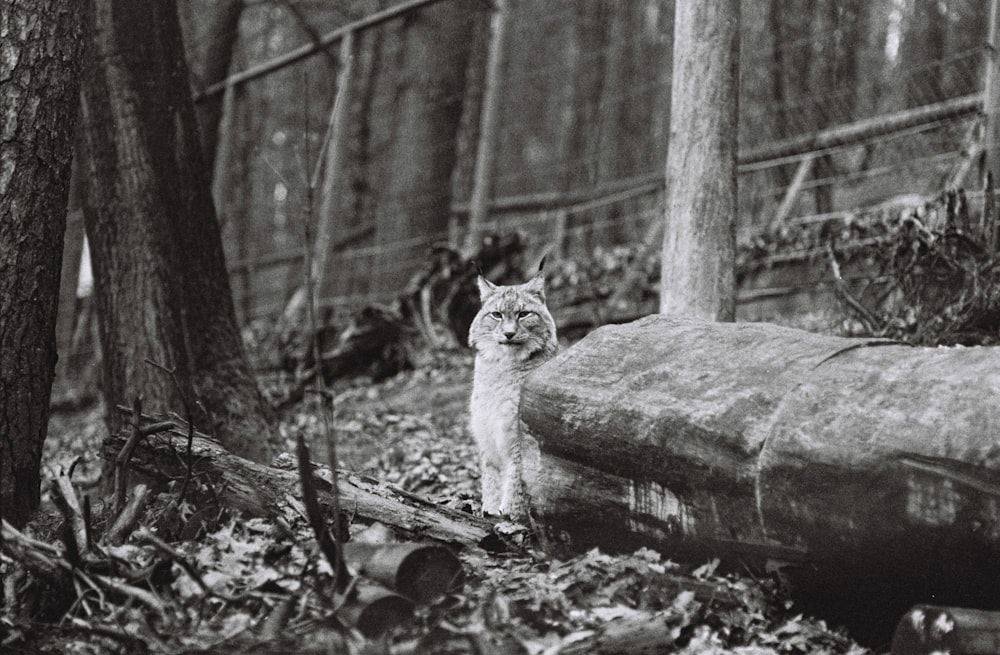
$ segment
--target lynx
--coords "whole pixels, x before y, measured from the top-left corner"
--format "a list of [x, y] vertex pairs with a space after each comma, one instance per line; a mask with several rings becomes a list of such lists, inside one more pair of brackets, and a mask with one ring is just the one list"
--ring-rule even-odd
[[527, 513], [523, 483], [522, 455], [524, 443], [519, 424], [518, 409], [521, 386], [528, 374], [555, 354], [557, 347], [555, 323], [545, 303], [544, 278], [540, 265], [538, 273], [525, 284], [506, 286], [494, 285], [481, 275], [477, 279], [482, 305], [470, 327], [468, 344], [476, 349], [473, 386], [470, 404], [470, 426], [480, 453], [483, 514], [503, 515], [516, 519], [524, 519]]

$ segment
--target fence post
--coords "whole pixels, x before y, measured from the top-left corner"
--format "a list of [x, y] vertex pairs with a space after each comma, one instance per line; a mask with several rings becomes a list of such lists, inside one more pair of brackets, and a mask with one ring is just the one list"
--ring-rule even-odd
[[507, 0], [495, 0], [495, 9], [491, 19], [491, 32], [485, 81], [475, 168], [464, 251], [468, 255], [474, 253], [478, 247], [481, 236], [480, 232], [487, 216], [496, 144], [500, 77], [503, 68], [504, 54], [504, 41], [508, 16]]
[[983, 107], [986, 120], [985, 145], [983, 177], [985, 181], [985, 172], [991, 170], [995, 180], [1000, 178], [1000, 0], [991, 0], [989, 35], [987, 49], [984, 97]]

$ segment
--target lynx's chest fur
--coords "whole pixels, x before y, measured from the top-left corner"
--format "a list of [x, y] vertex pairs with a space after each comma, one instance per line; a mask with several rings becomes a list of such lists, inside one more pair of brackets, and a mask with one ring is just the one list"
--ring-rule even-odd
[[528, 374], [555, 354], [557, 347], [555, 324], [545, 304], [544, 279], [540, 273], [525, 284], [509, 286], [497, 286], [480, 277], [479, 283], [482, 305], [470, 328], [469, 344], [477, 350], [470, 407], [470, 429], [476, 441], [480, 457], [482, 484], [482, 504], [484, 514], [500, 514], [522, 519], [526, 512], [522, 476], [523, 439], [518, 418], [518, 409], [521, 387]]

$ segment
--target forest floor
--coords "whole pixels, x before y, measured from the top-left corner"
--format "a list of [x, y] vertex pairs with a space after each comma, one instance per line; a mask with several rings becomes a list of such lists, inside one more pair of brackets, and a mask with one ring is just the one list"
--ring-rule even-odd
[[[293, 590], [308, 575], [320, 575], [314, 562], [320, 559], [307, 531], [299, 530], [303, 542], [279, 550], [280, 539], [253, 521], [232, 521], [217, 531], [173, 546], [189, 556], [207, 582], [228, 590], [259, 589], [256, 603], [209, 605], [182, 573], [157, 592], [164, 603], [178, 608], [169, 621], [124, 605], [102, 616], [92, 601], [86, 615], [77, 603], [47, 635], [45, 626], [11, 619], [5, 608], [0, 634], [11, 653], [30, 643], [33, 652], [135, 652], [136, 643], [108, 636], [123, 626], [152, 652], [273, 652], [557, 654], [601, 652], [601, 638], [621, 653], [648, 646], [644, 636], [650, 629], [659, 634], [655, 652], [735, 654], [818, 653], [861, 655], [870, 652], [820, 620], [800, 615], [773, 580], [716, 574], [714, 561], [685, 567], [649, 550], [613, 555], [593, 550], [562, 561], [531, 548], [500, 554], [473, 548], [459, 553], [466, 578], [461, 589], [417, 610], [415, 619], [376, 641], [337, 637], [331, 644], [328, 630], [314, 640], [305, 635], [315, 625], [300, 613], [286, 632], [299, 634], [292, 647], [287, 634], [282, 646], [249, 642], [276, 604], [274, 590]], [[478, 469], [474, 445], [466, 427], [472, 364], [470, 352], [435, 353], [425, 365], [377, 384], [363, 378], [335, 386], [333, 426], [342, 468], [366, 474], [449, 507], [475, 513], [478, 508]], [[99, 473], [99, 444], [105, 433], [101, 406], [52, 415], [45, 457], [46, 472], [52, 474], [80, 458], [74, 481], [96, 480]], [[281, 431], [290, 446], [299, 432], [316, 438], [324, 428], [314, 397], [282, 412]], [[262, 380], [265, 394], [281, 393], [281, 380]], [[210, 619], [191, 621], [176, 618], [205, 613], [210, 605], [215, 613]], [[327, 455], [314, 449], [313, 460], [325, 461]], [[263, 554], [281, 552], [278, 562]], [[237, 562], [233, 551], [246, 555]]]

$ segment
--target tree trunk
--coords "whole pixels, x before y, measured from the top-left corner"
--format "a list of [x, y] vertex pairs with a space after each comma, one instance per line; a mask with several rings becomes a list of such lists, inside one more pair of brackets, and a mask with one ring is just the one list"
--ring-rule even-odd
[[[272, 431], [271, 413], [257, 390], [238, 331], [218, 225], [210, 195], [208, 171], [202, 158], [174, 2], [138, 3], [121, 0], [95, 0], [91, 25], [93, 54], [85, 73], [83, 92], [83, 139], [88, 186], [85, 219], [91, 251], [101, 329], [105, 398], [109, 408], [143, 394], [147, 407], [158, 411], [191, 409], [195, 423], [214, 433], [234, 452], [260, 461], [270, 456]], [[174, 370], [176, 379], [146, 363], [147, 359]], [[109, 411], [109, 428], [117, 431], [121, 420]]]
[[473, 21], [479, 19], [479, 9], [473, 5], [438, 4], [421, 10], [418, 14], [382, 28], [396, 33], [381, 41], [381, 62], [375, 70], [379, 79], [375, 113], [362, 119], [368, 123], [372, 143], [383, 149], [368, 164], [367, 185], [376, 192], [374, 199], [376, 277], [372, 291], [383, 294], [399, 292], [426, 256], [426, 240], [447, 234], [451, 200], [451, 174], [457, 158], [455, 144], [460, 123], [466, 71], [470, 53]]
[[955, 604], [997, 602], [995, 581], [1000, 578], [1000, 451], [996, 448], [1000, 411], [1000, 352], [989, 348], [924, 348], [819, 335], [765, 324], [720, 324], [654, 315], [628, 325], [601, 328], [539, 369], [524, 383], [520, 418], [539, 442], [541, 475], [529, 475], [529, 492], [543, 523], [566, 537], [576, 551], [596, 546], [620, 550], [650, 544], [677, 558], [698, 559], [717, 556], [734, 565], [791, 563], [789, 577], [816, 603], [837, 599], [841, 612], [859, 610], [866, 603], [896, 603], [899, 611], [928, 597]]
[[737, 205], [736, 161], [737, 157], [739, 34], [740, 12], [739, 0], [712, 0], [704, 2], [679, 3], [676, 8], [674, 39], [674, 67], [672, 83], [671, 130], [666, 169], [667, 190], [660, 298], [660, 312], [670, 314], [688, 314], [714, 320], [733, 320], [735, 308], [735, 224]]
[[73, 136], [78, 110], [79, 68], [82, 57], [82, 5], [75, 0], [23, 0], [16, 3], [4, 2], [0, 16], [0, 29], [3, 33], [3, 55], [0, 59], [0, 112], [4, 117], [0, 170], [0, 513], [15, 526], [22, 526], [40, 501], [40, 460], [47, 429], [48, 407], [57, 356], [55, 330]]
[[57, 317], [57, 347], [59, 355], [55, 380], [56, 388], [64, 392], [70, 390], [65, 387], [72, 378], [73, 371], [69, 368], [72, 342], [74, 333], [77, 305], [77, 294], [85, 234], [82, 206], [82, 182], [78, 165], [74, 164], [72, 169], [64, 235], [63, 257], [61, 266], [60, 287]]
[[[194, 73], [193, 85], [198, 91], [223, 81], [228, 74], [234, 50], [239, 37], [239, 24], [244, 4], [244, 0], [223, 0], [211, 3], [207, 18], [199, 18], [207, 24], [199, 40], [207, 45], [202, 53], [194, 42], [196, 34], [186, 34], [188, 58]], [[209, 171], [213, 171], [224, 104], [224, 94], [214, 94], [200, 100], [196, 109], [202, 152]], [[196, 52], [201, 56], [192, 56]]]

